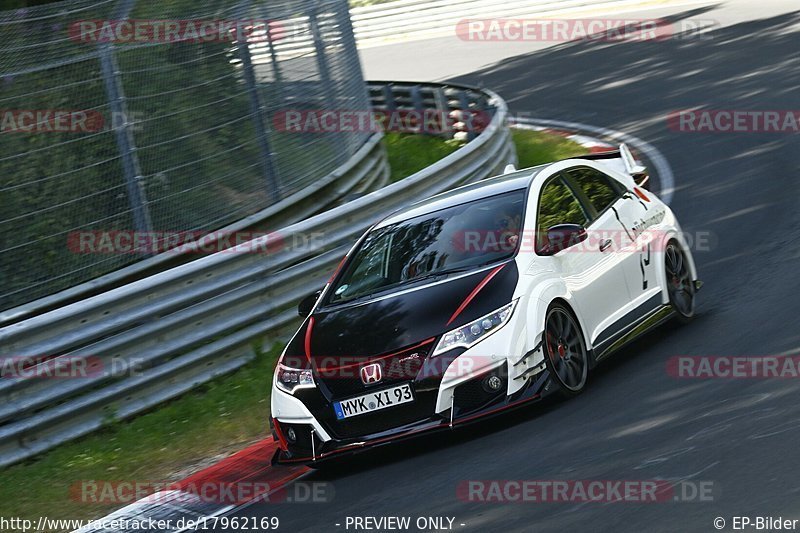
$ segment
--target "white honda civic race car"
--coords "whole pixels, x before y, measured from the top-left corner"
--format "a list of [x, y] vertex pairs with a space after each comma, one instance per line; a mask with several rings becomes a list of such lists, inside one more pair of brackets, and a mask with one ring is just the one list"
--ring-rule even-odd
[[510, 167], [504, 175], [449, 191], [395, 212], [369, 229], [355, 244], [325, 287], [300, 302], [299, 311], [305, 320], [286, 347], [275, 369], [271, 402], [273, 434], [279, 445], [275, 462], [315, 464], [341, 454], [435, 430], [451, 428], [531, 402], [554, 391], [570, 397], [585, 389], [591, 369], [628, 341], [671, 318], [689, 322], [695, 314], [695, 295], [700, 286], [692, 255], [672, 210], [643, 186], [647, 176], [624, 145], [617, 151], [567, 160], [518, 171]]

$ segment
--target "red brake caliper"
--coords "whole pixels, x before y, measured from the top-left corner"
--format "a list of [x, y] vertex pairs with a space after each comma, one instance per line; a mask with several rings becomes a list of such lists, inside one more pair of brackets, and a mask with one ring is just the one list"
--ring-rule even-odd
[[554, 341], [552, 334], [548, 332], [547, 335], [547, 345], [549, 353], [551, 359], [554, 358], [555, 354], [553, 349]]

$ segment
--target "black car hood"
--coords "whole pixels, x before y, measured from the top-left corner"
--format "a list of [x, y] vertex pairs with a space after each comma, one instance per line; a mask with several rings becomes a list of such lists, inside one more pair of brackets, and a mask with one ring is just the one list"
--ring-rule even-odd
[[392, 352], [421, 343], [485, 315], [511, 301], [518, 279], [518, 274], [515, 262], [511, 260], [499, 265], [485, 268], [470, 274], [455, 274], [431, 284], [384, 296], [364, 302], [318, 310], [306, 320], [287, 348], [287, 356], [311, 358], [317, 367], [328, 367], [341, 359], [358, 360]]

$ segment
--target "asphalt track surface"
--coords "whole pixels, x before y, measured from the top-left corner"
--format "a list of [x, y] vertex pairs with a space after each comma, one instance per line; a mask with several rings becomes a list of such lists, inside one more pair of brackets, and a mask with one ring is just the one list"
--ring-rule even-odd
[[[598, 125], [628, 132], [655, 145], [671, 163], [677, 181], [672, 206], [687, 232], [709, 232], [710, 250], [694, 252], [705, 287], [699, 294], [699, 316], [690, 326], [667, 325], [625, 349], [591, 376], [590, 388], [573, 400], [536, 405], [455, 433], [421, 439], [363, 454], [340, 469], [310, 472], [303, 481], [328, 481], [336, 488], [332, 502], [323, 504], [254, 504], [234, 511], [234, 516], [279, 516], [282, 531], [344, 531], [347, 516], [454, 516], [456, 531], [715, 531], [713, 519], [723, 517], [730, 532], [732, 516], [800, 518], [800, 382], [795, 379], [677, 379], [667, 375], [667, 359], [677, 355], [752, 356], [800, 352], [800, 226], [797, 135], [784, 134], [695, 134], [670, 131], [665, 116], [672, 111], [686, 108], [783, 110], [800, 109], [800, 12], [785, 2], [739, 2], [707, 8], [687, 7], [663, 11], [674, 18], [719, 18], [725, 23], [706, 40], [673, 40], [645, 43], [570, 43], [547, 47], [491, 64], [452, 80], [488, 86], [506, 98], [513, 112]], [[551, 480], [694, 480], [714, 483], [714, 502], [473, 504], [459, 499], [455, 491], [462, 480]], [[413, 78], [413, 61], [427, 64], [446, 51], [449, 40], [404, 44], [412, 54], [403, 63], [408, 78]], [[400, 46], [390, 50], [368, 49], [367, 68], [378, 53], [390, 57]]]

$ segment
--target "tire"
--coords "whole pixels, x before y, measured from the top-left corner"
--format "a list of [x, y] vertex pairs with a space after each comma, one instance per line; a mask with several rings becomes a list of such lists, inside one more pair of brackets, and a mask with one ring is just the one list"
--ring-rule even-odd
[[688, 323], [692, 321], [695, 315], [695, 304], [696, 288], [690, 272], [685, 254], [675, 241], [670, 241], [665, 249], [664, 257], [665, 265], [666, 285], [670, 304], [675, 312], [676, 319], [681, 323]]
[[545, 327], [543, 345], [546, 366], [550, 374], [552, 382], [556, 385], [561, 396], [569, 398], [580, 394], [585, 388], [587, 382], [590, 361], [583, 334], [578, 323], [570, 309], [561, 303], [554, 303], [549, 307], [545, 320]]

